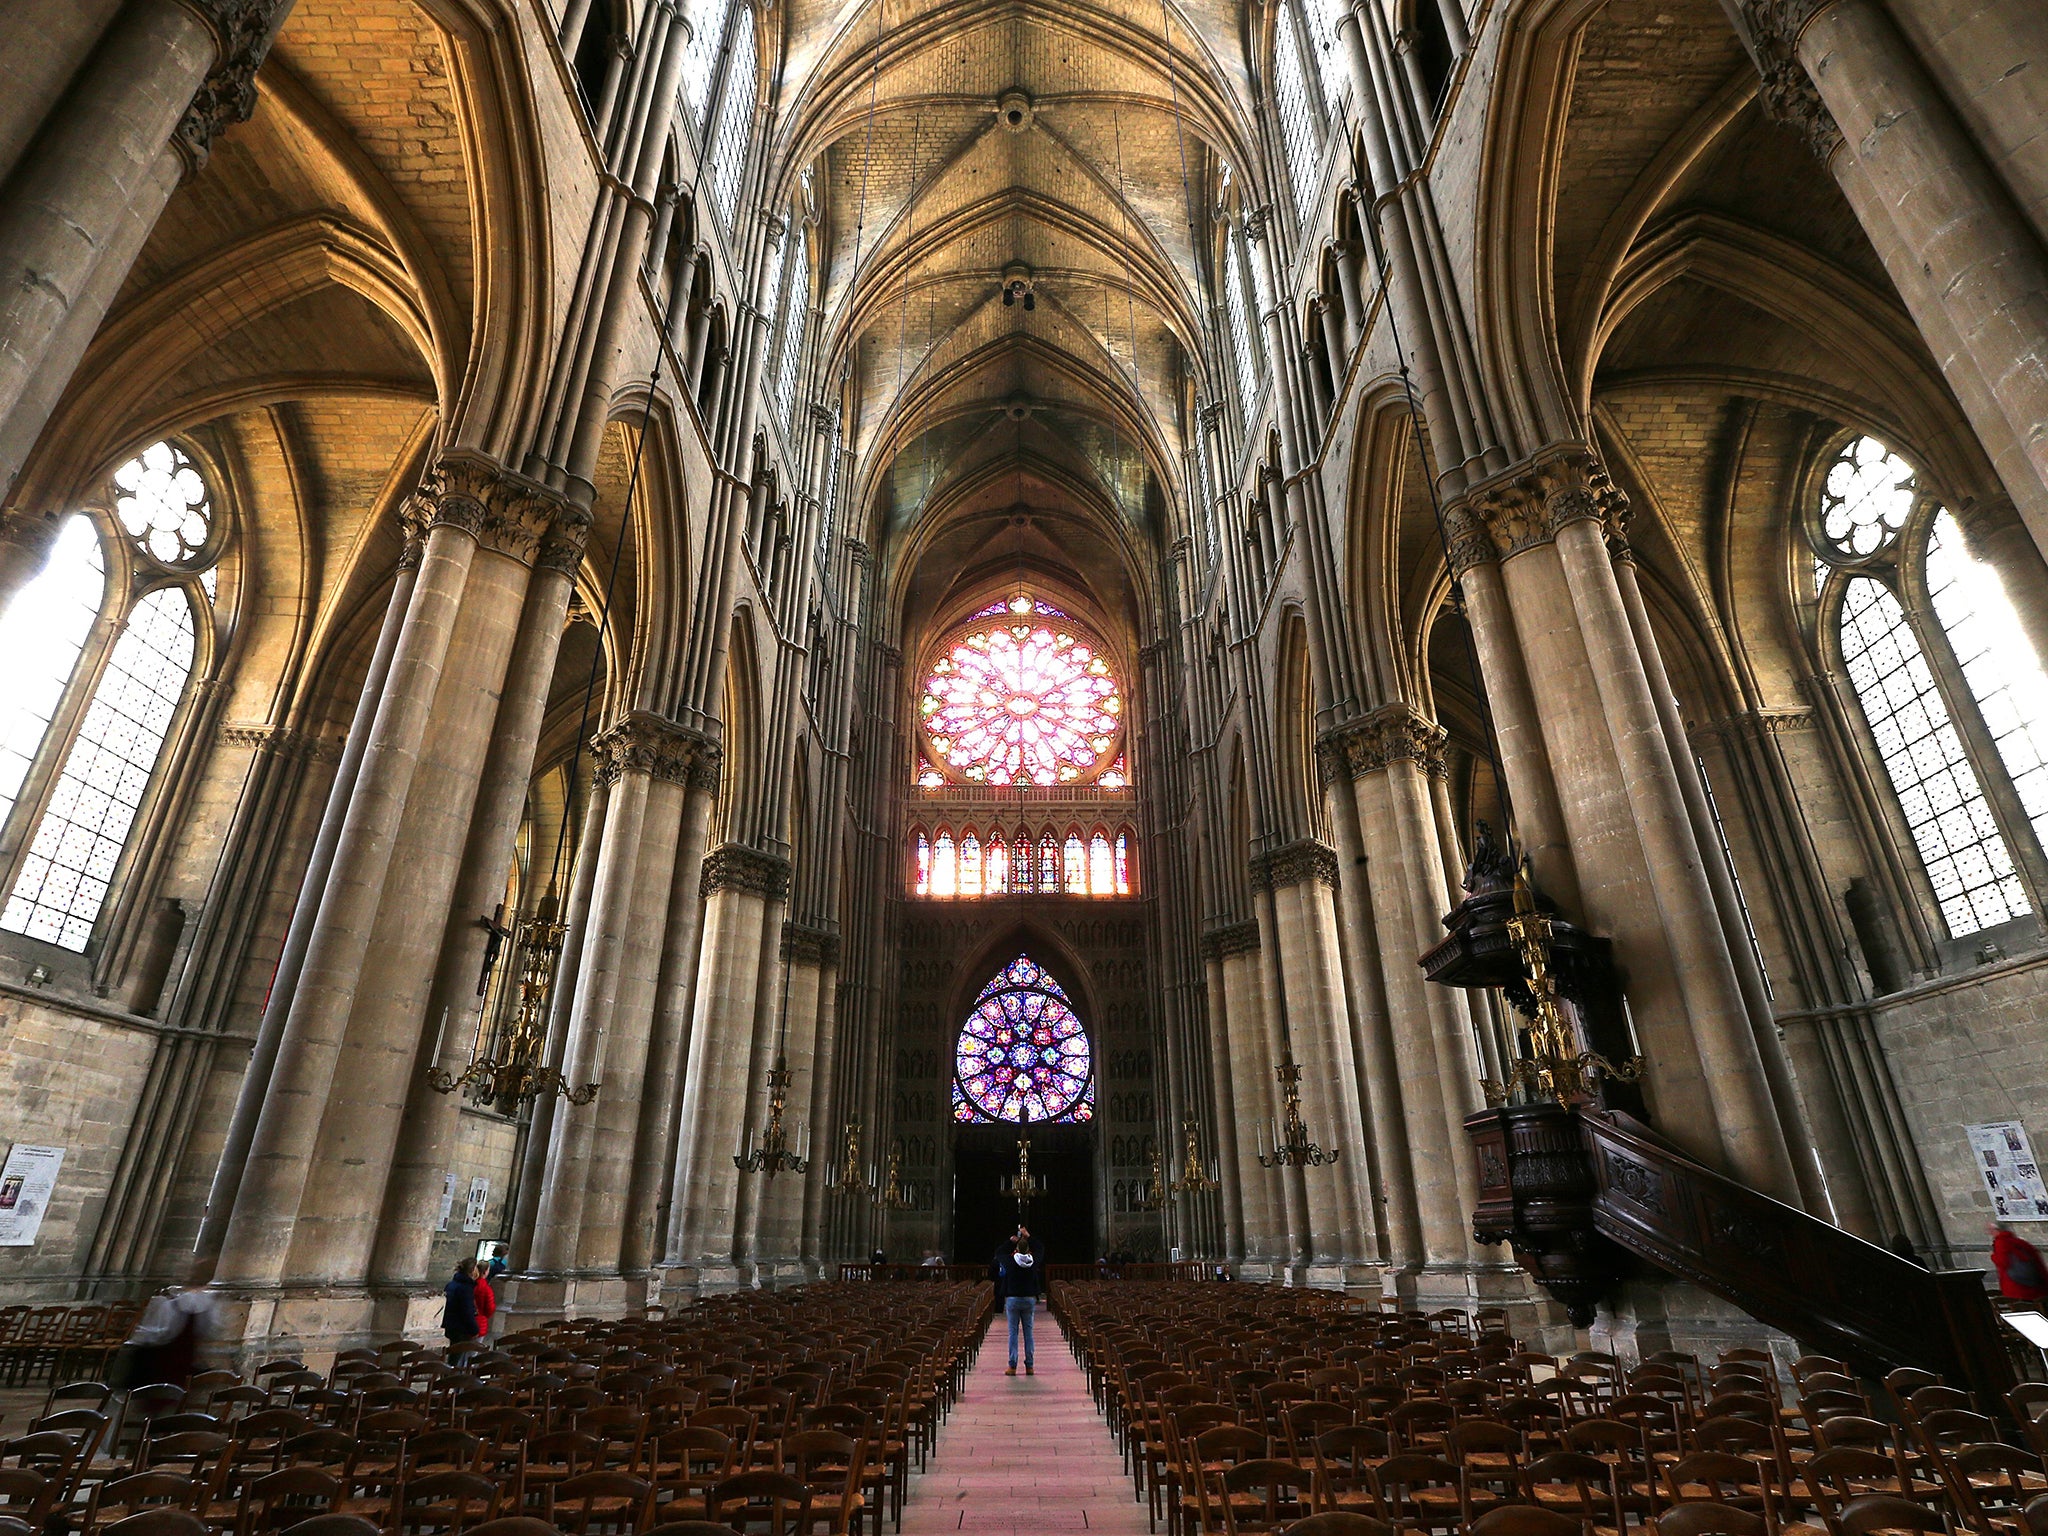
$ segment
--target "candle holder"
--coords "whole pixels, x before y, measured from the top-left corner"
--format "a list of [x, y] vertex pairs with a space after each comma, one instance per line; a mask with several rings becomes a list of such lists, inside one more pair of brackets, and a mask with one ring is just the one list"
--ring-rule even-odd
[[874, 1199], [877, 1208], [893, 1211], [916, 1209], [918, 1202], [906, 1192], [901, 1179], [900, 1145], [891, 1147], [887, 1168], [886, 1183]]
[[[578, 1106], [593, 1101], [600, 1089], [596, 1081], [572, 1087], [558, 1068], [543, 1064], [546, 1030], [566, 925], [558, 920], [552, 891], [532, 916], [517, 927], [520, 959], [518, 1004], [509, 1023], [482, 1053], [474, 1053], [460, 1074], [438, 1067], [442, 1039], [438, 1034], [426, 1074], [429, 1087], [441, 1095], [462, 1091], [475, 1104], [511, 1112], [540, 1096], [557, 1095]], [[444, 1011], [440, 1031], [445, 1034], [448, 1014]]]
[[1151, 1161], [1150, 1171], [1137, 1202], [1138, 1208], [1145, 1211], [1157, 1211], [1165, 1208], [1170, 1202], [1172, 1193], [1164, 1179], [1162, 1161], [1156, 1151]]
[[836, 1168], [827, 1167], [826, 1192], [848, 1197], [871, 1196], [876, 1187], [872, 1169], [863, 1170], [860, 1145], [861, 1123], [857, 1120], [848, 1123], [844, 1131], [842, 1159]]
[[1304, 1167], [1334, 1165], [1341, 1160], [1341, 1150], [1326, 1150], [1312, 1139], [1301, 1114], [1299, 1087], [1302, 1069], [1289, 1053], [1274, 1069], [1283, 1097], [1283, 1115], [1280, 1121], [1261, 1125], [1259, 1130], [1260, 1146], [1258, 1159], [1263, 1167]]
[[784, 1126], [787, 1092], [792, 1076], [785, 1057], [778, 1053], [775, 1064], [766, 1075], [770, 1092], [768, 1122], [757, 1144], [750, 1128], [733, 1159], [740, 1171], [765, 1173], [770, 1178], [781, 1172], [804, 1173], [811, 1164], [807, 1152], [808, 1137], [803, 1127], [798, 1126], [793, 1135]]
[[1184, 1160], [1180, 1175], [1168, 1189], [1173, 1196], [1206, 1194], [1220, 1189], [1221, 1184], [1213, 1163], [1205, 1167], [1199, 1157], [1197, 1122], [1193, 1116], [1187, 1116], [1182, 1123], [1184, 1146]]

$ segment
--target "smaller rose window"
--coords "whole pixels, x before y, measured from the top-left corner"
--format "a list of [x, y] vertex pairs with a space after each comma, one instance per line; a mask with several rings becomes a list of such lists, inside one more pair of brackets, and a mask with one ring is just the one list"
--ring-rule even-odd
[[123, 526], [155, 559], [169, 566], [189, 563], [204, 548], [211, 530], [212, 510], [207, 488], [192, 460], [174, 444], [161, 440], [115, 470], [113, 478], [117, 492], [115, 512]]

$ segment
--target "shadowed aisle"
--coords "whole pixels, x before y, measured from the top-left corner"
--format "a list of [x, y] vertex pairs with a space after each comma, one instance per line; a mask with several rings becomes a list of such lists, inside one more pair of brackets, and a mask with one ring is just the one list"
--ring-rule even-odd
[[957, 1531], [1028, 1536], [1041, 1532], [1094, 1532], [1138, 1536], [1146, 1531], [1146, 1514], [1122, 1468], [1119, 1452], [1090, 1396], [1085, 1379], [1051, 1313], [1041, 1308], [1037, 1321], [1037, 1376], [1008, 1378], [1006, 1325], [999, 1314], [956, 1408], [941, 1431], [937, 1449], [925, 1473], [914, 1478], [904, 1513], [903, 1536], [934, 1536]]

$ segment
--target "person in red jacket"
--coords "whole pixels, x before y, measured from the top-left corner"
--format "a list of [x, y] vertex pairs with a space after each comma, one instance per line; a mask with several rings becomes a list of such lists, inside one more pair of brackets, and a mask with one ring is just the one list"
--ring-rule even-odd
[[476, 1338], [480, 1342], [488, 1337], [496, 1305], [495, 1293], [490, 1284], [487, 1272], [479, 1268], [475, 1283], [475, 1307], [478, 1330]]
[[2001, 1292], [2008, 1299], [2027, 1301], [2048, 1300], [2048, 1269], [2039, 1250], [2001, 1222], [1988, 1228], [1992, 1236], [1991, 1259], [1999, 1278]]

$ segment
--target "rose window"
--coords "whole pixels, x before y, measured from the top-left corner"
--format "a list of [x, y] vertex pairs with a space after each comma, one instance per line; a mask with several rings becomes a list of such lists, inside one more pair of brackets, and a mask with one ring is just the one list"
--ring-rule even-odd
[[1049, 785], [1094, 781], [1117, 761], [1124, 701], [1109, 663], [1091, 640], [1039, 613], [1018, 613], [1012, 604], [1008, 616], [970, 628], [932, 666], [925, 680], [919, 707], [932, 764], [967, 782], [1004, 786]]
[[1093, 1117], [1092, 1051], [1085, 1031], [1059, 984], [1026, 955], [1020, 955], [993, 978], [979, 995], [957, 1041], [953, 1101], [955, 1119], [963, 1122], [1086, 1121]]

